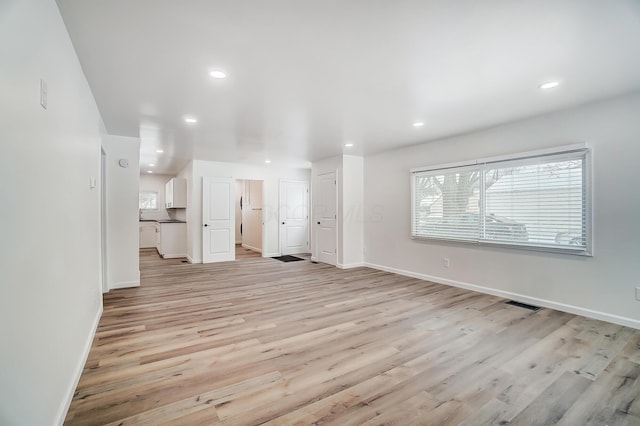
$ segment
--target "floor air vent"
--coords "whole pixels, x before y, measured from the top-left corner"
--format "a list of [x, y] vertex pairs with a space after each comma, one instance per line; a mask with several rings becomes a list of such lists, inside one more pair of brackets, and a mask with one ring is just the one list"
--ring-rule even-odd
[[541, 309], [540, 307], [535, 306], [519, 302], [511, 300], [506, 302], [506, 304], [515, 306], [530, 310], [535, 312]]

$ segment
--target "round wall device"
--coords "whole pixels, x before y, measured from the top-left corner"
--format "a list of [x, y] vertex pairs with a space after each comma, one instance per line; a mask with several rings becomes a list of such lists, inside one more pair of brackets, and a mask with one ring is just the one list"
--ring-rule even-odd
[[127, 159], [120, 159], [119, 161], [119, 165], [124, 168], [127, 168], [129, 165], [129, 163]]

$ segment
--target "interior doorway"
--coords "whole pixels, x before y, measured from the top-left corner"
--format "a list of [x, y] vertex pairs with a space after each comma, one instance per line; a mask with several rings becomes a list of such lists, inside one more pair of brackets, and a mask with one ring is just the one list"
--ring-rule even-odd
[[263, 206], [263, 190], [264, 182], [261, 180], [250, 180], [238, 179], [236, 182], [236, 198], [235, 202], [236, 210], [235, 215], [236, 219], [235, 234], [235, 240], [237, 249], [237, 253], [242, 253], [235, 258], [255, 257], [258, 254], [263, 253], [263, 229], [264, 225]]

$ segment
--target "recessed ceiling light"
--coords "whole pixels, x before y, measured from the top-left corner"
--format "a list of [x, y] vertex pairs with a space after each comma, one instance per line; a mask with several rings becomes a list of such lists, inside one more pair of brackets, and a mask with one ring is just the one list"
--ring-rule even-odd
[[415, 127], [419, 127], [424, 126], [424, 123], [422, 122], [417, 122], [413, 123], [413, 126]]
[[154, 172], [150, 170], [146, 172], [150, 174]]
[[226, 73], [222, 72], [224, 71], [214, 70], [216, 71], [212, 71], [209, 73], [211, 77], [219, 79], [222, 79], [226, 77]]
[[544, 83], [539, 86], [540, 89], [550, 89], [558, 87], [560, 84], [560, 82], [558, 81], [550, 81], [545, 83]]
[[344, 146], [348, 148], [351, 147], [355, 146], [354, 145], [353, 143], [349, 142], [347, 144], [346, 142]]
[[164, 150], [160, 149], [156, 149], [155, 153], [156, 152], [157, 153], [161, 153], [159, 154], [164, 153]]
[[154, 167], [156, 165], [152, 163], [151, 163], [147, 165], [150, 167]]
[[271, 162], [271, 160], [267, 159], [265, 161], [266, 164], [270, 164]]
[[197, 123], [197, 119], [192, 117], [188, 117], [184, 118], [184, 120], [186, 123], [194, 124], [192, 123]]

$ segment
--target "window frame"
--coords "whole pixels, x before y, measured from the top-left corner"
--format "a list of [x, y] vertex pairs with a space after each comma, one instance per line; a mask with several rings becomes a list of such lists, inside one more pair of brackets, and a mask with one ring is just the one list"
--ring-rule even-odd
[[[586, 143], [582, 143], [547, 149], [478, 159], [466, 161], [411, 168], [409, 176], [410, 180], [411, 198], [410, 236], [412, 240], [427, 242], [443, 242], [456, 244], [526, 250], [533, 251], [568, 254], [589, 257], [593, 256], [593, 228], [592, 219], [593, 215], [592, 198], [592, 150]], [[565, 247], [555, 247], [514, 242], [494, 241], [480, 238], [475, 240], [422, 235], [416, 235], [416, 174], [423, 172], [435, 172], [440, 170], [444, 171], [457, 168], [477, 166], [484, 174], [487, 170], [481, 167], [512, 161], [526, 161], [532, 159], [571, 154], [580, 154], [584, 156], [582, 171], [582, 190], [584, 202], [585, 247], [576, 249]], [[486, 211], [486, 190], [484, 186], [485, 178], [480, 178], [480, 192], [479, 196], [481, 200], [480, 214]]]

